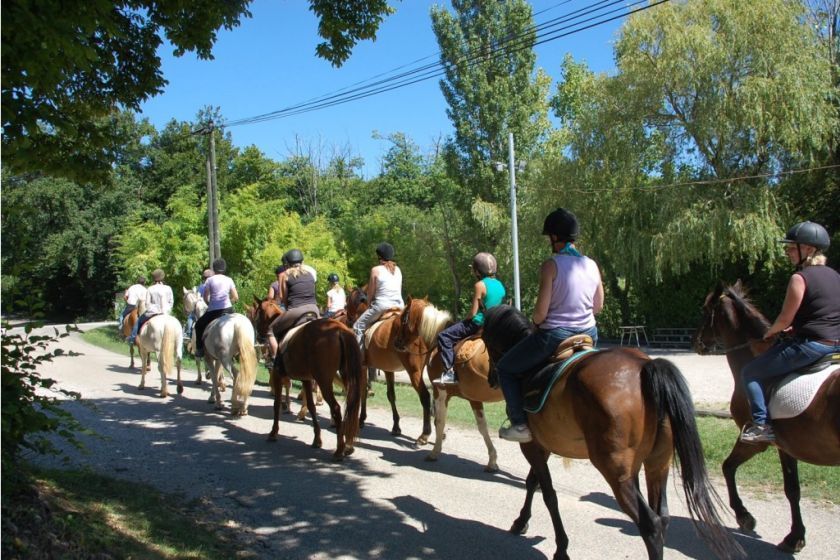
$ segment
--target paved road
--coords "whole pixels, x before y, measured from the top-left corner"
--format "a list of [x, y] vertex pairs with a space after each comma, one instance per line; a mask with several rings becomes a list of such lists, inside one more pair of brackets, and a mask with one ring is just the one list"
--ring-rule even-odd
[[[86, 344], [75, 334], [61, 344], [85, 355], [58, 359], [43, 370], [45, 375], [59, 380], [63, 387], [81, 392], [91, 407], [73, 403], [72, 409], [79, 419], [105, 438], [87, 439], [88, 455], [66, 450], [72, 462], [113, 476], [149, 483], [165, 491], [205, 501], [208, 513], [225, 519], [241, 535], [244, 555], [256, 558], [322, 559], [345, 558], [546, 558], [555, 551], [550, 520], [540, 498], [535, 499], [533, 520], [526, 536], [514, 536], [506, 532], [522, 504], [527, 466], [516, 445], [493, 438], [499, 452], [500, 473], [483, 473], [486, 452], [477, 431], [449, 428], [442, 458], [436, 463], [425, 462], [426, 450], [416, 449], [408, 437], [394, 438], [389, 434], [390, 413], [373, 409], [355, 454], [339, 465], [329, 460], [336, 441], [330, 430], [324, 433], [325, 449], [311, 449], [312, 432], [308, 425], [284, 418], [279, 442], [266, 442], [271, 423], [271, 400], [264, 388], [256, 388], [247, 418], [233, 419], [206, 404], [209, 389], [188, 384], [185, 394], [162, 400], [155, 397], [156, 375], [149, 389], [138, 391], [139, 375], [127, 368], [128, 358]], [[635, 526], [619, 509], [601, 475], [585, 461], [573, 461], [567, 468], [560, 459], [552, 459], [552, 474], [573, 558], [647, 558]], [[733, 533], [752, 559], [787, 558], [772, 546], [786, 534], [789, 523], [786, 502], [778, 497], [749, 497], [748, 503], [758, 519], [758, 534]], [[676, 358], [701, 404], [726, 402], [732, 381], [721, 358], [701, 358], [688, 354]], [[834, 560], [840, 550], [836, 536], [840, 507], [804, 503], [809, 544], [798, 558]], [[695, 534], [678, 489], [668, 485], [672, 519], [666, 542], [666, 558], [706, 559], [712, 555]], [[422, 427], [419, 418], [404, 418], [403, 432], [416, 437]], [[729, 512], [724, 515], [728, 526], [736, 526]], [[724, 484], [718, 479], [715, 487], [724, 496]], [[321, 407], [322, 426], [329, 424]]]

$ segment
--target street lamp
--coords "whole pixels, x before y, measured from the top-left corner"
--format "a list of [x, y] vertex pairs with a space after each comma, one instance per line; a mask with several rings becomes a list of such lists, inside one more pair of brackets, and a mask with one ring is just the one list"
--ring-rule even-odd
[[[524, 170], [525, 166], [525, 162], [520, 160], [515, 166], [514, 155], [514, 142], [513, 133], [509, 133], [509, 159], [508, 164], [510, 188], [511, 226], [513, 257], [514, 271], [514, 297], [515, 307], [521, 311], [520, 292], [520, 285], [518, 243], [517, 204], [516, 197], [516, 185], [515, 174], [517, 167], [520, 172]], [[503, 171], [505, 164], [502, 162], [493, 162], [494, 169], [499, 172]]]

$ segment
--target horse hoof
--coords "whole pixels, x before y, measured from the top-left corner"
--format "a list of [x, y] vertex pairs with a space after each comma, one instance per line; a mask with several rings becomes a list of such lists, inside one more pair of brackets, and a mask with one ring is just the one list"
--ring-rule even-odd
[[439, 459], [438, 458], [437, 456], [430, 453], [430, 454], [427, 455], [424, 460], [427, 462], [435, 462]]
[[182, 384], [179, 384], [177, 387], [177, 393], [180, 395], [182, 395], [184, 391], [184, 388]]
[[492, 465], [488, 464], [484, 469], [484, 472], [491, 473], [495, 473], [499, 471], [499, 470], [498, 466], [494, 464]]
[[800, 552], [804, 547], [806, 543], [804, 538], [798, 538], [788, 535], [785, 539], [776, 546], [777, 550], [785, 553], [792, 554]]
[[196, 380], [195, 383], [197, 386], [201, 386], [202, 385], [202, 381], [200, 378]]
[[744, 532], [754, 532], [756, 525], [756, 521], [754, 517], [749, 513], [745, 512], [744, 514], [737, 516], [737, 521], [740, 529]]
[[355, 449], [352, 447], [349, 446], [345, 448], [344, 453], [343, 451], [344, 456], [349, 456], [353, 454]]
[[215, 402], [215, 401], [212, 395], [208, 398], [207, 403], [210, 404], [211, 404]]
[[525, 534], [528, 528], [528, 522], [523, 522], [516, 520], [511, 527], [509, 531], [514, 534], [523, 535]]
[[215, 408], [215, 410], [219, 411], [223, 411], [224, 409], [224, 405], [216, 405]]
[[424, 435], [418, 438], [415, 442], [416, 447], [421, 447], [427, 444], [428, 444], [428, 437]]
[[278, 434], [276, 433], [270, 433], [267, 438], [267, 441], [272, 442], [277, 441], [278, 439]]
[[311, 446], [313, 448], [319, 449], [322, 447], [322, 443], [319, 441], [314, 441]]
[[391, 431], [391, 435], [396, 436], [400, 436], [401, 434], [402, 433], [400, 428], [393, 428]]

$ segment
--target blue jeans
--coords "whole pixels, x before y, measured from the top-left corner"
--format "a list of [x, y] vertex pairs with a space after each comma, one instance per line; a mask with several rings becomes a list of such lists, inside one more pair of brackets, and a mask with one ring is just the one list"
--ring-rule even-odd
[[772, 381], [815, 362], [824, 356], [840, 350], [840, 346], [829, 346], [813, 340], [782, 340], [744, 366], [741, 372], [741, 380], [745, 387], [754, 424], [763, 425], [768, 423], [767, 408], [764, 391], [764, 387]]
[[119, 319], [119, 330], [122, 331], [123, 326], [125, 317], [129, 315], [131, 311], [137, 307], [136, 305], [132, 305], [126, 304], [121, 313]]
[[454, 347], [460, 341], [476, 333], [482, 327], [472, 322], [472, 319], [467, 319], [455, 323], [438, 334], [437, 340], [439, 354], [445, 371], [453, 368], [454, 360]]
[[194, 312], [192, 312], [187, 315], [184, 333], [188, 339], [191, 336], [193, 327], [195, 322]]
[[539, 329], [534, 333], [526, 337], [509, 350], [496, 365], [496, 369], [499, 376], [500, 385], [505, 398], [508, 417], [513, 425], [526, 424], [526, 419], [522, 390], [522, 380], [530, 376], [540, 367], [544, 365], [546, 361], [553, 353], [559, 344], [572, 335], [583, 334], [589, 335], [597, 346], [598, 334], [597, 325], [588, 329], [576, 330], [560, 327], [550, 330]]

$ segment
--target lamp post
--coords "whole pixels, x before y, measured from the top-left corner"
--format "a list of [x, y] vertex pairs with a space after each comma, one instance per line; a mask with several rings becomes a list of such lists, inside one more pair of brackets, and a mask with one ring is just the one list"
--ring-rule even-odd
[[[521, 310], [520, 291], [519, 256], [518, 253], [518, 230], [517, 213], [516, 184], [515, 175], [516, 167], [514, 159], [514, 139], [512, 131], [509, 135], [509, 156], [508, 163], [510, 190], [511, 226], [513, 259], [514, 271], [514, 301], [516, 309]], [[494, 167], [497, 172], [501, 172], [504, 168], [504, 163], [500, 162], [494, 162]], [[521, 161], [517, 165], [520, 171], [524, 169], [525, 162]]]

